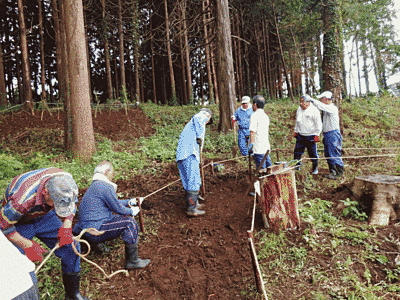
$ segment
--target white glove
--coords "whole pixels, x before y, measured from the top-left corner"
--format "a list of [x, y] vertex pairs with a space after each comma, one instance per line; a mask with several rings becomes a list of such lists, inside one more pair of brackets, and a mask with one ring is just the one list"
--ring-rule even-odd
[[129, 200], [128, 205], [131, 206], [137, 206], [138, 204], [142, 204], [144, 199], [143, 197], [138, 197], [140, 198], [133, 198]]
[[136, 206], [132, 206], [134, 207], [131, 207], [132, 212], [132, 216], [135, 216], [139, 213], [140, 209], [140, 208]]
[[133, 198], [129, 200], [128, 205], [131, 206], [136, 206], [137, 205], [137, 201], [136, 198]]
[[236, 121], [236, 117], [233, 115], [232, 114], [231, 119], [234, 121]]

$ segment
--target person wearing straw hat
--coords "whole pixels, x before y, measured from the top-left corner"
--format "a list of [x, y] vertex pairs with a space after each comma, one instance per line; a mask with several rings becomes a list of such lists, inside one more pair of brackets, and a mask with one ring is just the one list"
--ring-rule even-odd
[[[88, 300], [88, 298], [81, 295], [79, 290], [80, 286], [80, 259], [73, 249], [72, 221], [75, 214], [78, 191], [76, 183], [70, 174], [58, 168], [51, 167], [28, 172], [15, 177], [7, 187], [0, 208], [0, 228], [5, 236], [23, 253], [32, 261], [43, 261], [43, 254], [47, 251], [32, 238], [36, 237], [52, 250], [58, 244], [59, 248], [53, 253], [61, 259], [61, 266], [63, 282], [66, 296], [65, 300]], [[76, 249], [80, 252], [80, 244], [76, 243]]]
[[200, 161], [200, 156], [203, 146], [206, 130], [206, 125], [209, 125], [213, 123], [212, 114], [211, 110], [207, 108], [203, 108], [197, 113], [191, 119], [185, 126], [180, 135], [178, 142], [176, 153], [176, 160], [183, 187], [186, 193], [187, 209], [186, 213], [188, 217], [194, 217], [204, 215], [205, 211], [200, 209], [201, 205], [199, 203], [199, 193], [201, 184]]
[[139, 228], [137, 222], [132, 216], [136, 216], [140, 210], [135, 199], [119, 200], [116, 193], [117, 185], [112, 182], [114, 175], [114, 169], [112, 165], [109, 161], [103, 161], [95, 167], [93, 181], [82, 198], [79, 208], [78, 221], [73, 230], [74, 234], [78, 235], [83, 229], [93, 229], [97, 230], [95, 235], [92, 231], [84, 233], [82, 237], [91, 244], [94, 245], [110, 240], [121, 237], [125, 245], [125, 270], [144, 268], [150, 264], [150, 259], [139, 259], [138, 250], [138, 238]]
[[238, 128], [239, 126], [238, 133], [238, 144], [240, 151], [243, 156], [248, 156], [248, 141], [250, 136], [250, 132], [249, 128], [250, 124], [250, 117], [254, 112], [252, 107], [250, 104], [250, 96], [243, 96], [242, 98], [241, 105], [231, 117], [234, 122], [237, 122]]
[[[321, 116], [319, 110], [315, 106], [310, 103], [310, 97], [307, 95], [302, 95], [300, 98], [300, 104], [296, 112], [296, 119], [294, 131], [294, 137], [296, 138], [296, 142], [294, 150], [294, 158], [295, 160], [300, 160], [306, 148], [310, 158], [318, 158], [317, 146], [317, 142], [320, 142], [319, 136], [322, 129], [322, 125]], [[312, 174], [318, 174], [318, 159], [312, 159]], [[298, 164], [298, 168], [300, 168], [301, 162], [299, 161]]]
[[333, 95], [331, 91], [325, 91], [317, 96], [321, 101], [310, 98], [310, 102], [314, 104], [323, 114], [322, 124], [324, 151], [324, 155], [328, 158], [327, 161], [329, 169], [329, 174], [324, 177], [334, 180], [343, 175], [344, 171], [344, 164], [342, 158], [342, 136], [340, 131], [339, 114], [337, 106], [333, 104], [332, 97]]

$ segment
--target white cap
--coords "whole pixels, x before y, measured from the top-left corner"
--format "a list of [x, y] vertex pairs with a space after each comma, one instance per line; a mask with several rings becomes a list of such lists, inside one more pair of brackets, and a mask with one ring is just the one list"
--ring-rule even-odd
[[251, 100], [249, 96], [243, 96], [242, 99], [241, 103], [243, 104], [250, 103]]
[[328, 91], [324, 91], [323, 93], [315, 97], [320, 98], [324, 97], [328, 99], [332, 99], [332, 92]]

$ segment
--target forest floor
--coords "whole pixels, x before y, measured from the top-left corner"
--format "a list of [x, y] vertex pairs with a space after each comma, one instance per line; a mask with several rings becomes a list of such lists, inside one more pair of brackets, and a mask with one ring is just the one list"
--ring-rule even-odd
[[[225, 170], [221, 173], [213, 173], [206, 168], [205, 175], [205, 199], [202, 203], [207, 214], [198, 218], [189, 218], [185, 215], [186, 205], [182, 188], [179, 181], [147, 198], [142, 206], [145, 217], [146, 232], [141, 234], [139, 253], [141, 258], [151, 258], [151, 264], [146, 268], [129, 272], [129, 278], [120, 273], [107, 280], [94, 266], [82, 278], [82, 293], [94, 299], [114, 300], [131, 299], [156, 300], [171, 300], [262, 299], [255, 295], [255, 281], [247, 234], [251, 227], [253, 199], [245, 194], [249, 184], [246, 168], [235, 160], [224, 164]], [[32, 131], [39, 132], [46, 129], [63, 130], [63, 117], [53, 113], [50, 117], [46, 111], [42, 117], [38, 115], [33, 117], [25, 113], [5, 114], [1, 115], [0, 134], [1, 139], [12, 139], [15, 150], [21, 153], [28, 150]], [[152, 134], [151, 122], [140, 109], [129, 110], [128, 115], [130, 122], [126, 122], [127, 116], [123, 110], [115, 110], [98, 114], [94, 119], [94, 131], [115, 141], [133, 139]], [[118, 191], [130, 197], [143, 197], [179, 179], [176, 164], [163, 164], [162, 170], [152, 177], [139, 175], [134, 178], [118, 180]], [[322, 166], [320, 174], [314, 176], [321, 179], [319, 186], [308, 196], [332, 201], [334, 209], [342, 210], [340, 200], [351, 197], [350, 183], [344, 178], [335, 184], [321, 176], [328, 171]], [[298, 299], [301, 293], [304, 298], [316, 283], [306, 278], [301, 278], [301, 275], [283, 280], [279, 288], [275, 287], [270, 300]], [[101, 266], [108, 275], [124, 267], [124, 250], [121, 242], [107, 242], [112, 251], [107, 254], [91, 254], [87, 257]], [[397, 249], [395, 244], [388, 241], [383, 237], [391, 235], [399, 240], [400, 230], [395, 224], [376, 228], [382, 239], [381, 249], [393, 253], [387, 255], [393, 263]], [[372, 282], [379, 282], [384, 276], [381, 265], [377, 264], [370, 264]], [[257, 208], [255, 223], [255, 231], [265, 230], [260, 212]], [[289, 232], [291, 243], [300, 243], [302, 231]], [[300, 291], [296, 289], [298, 282], [309, 282], [309, 286]], [[355, 161], [350, 163], [356, 168], [368, 170], [367, 166]], [[303, 188], [298, 186], [298, 199], [302, 202]], [[326, 269], [330, 268], [321, 254], [321, 265], [326, 264]], [[347, 251], [352, 252], [358, 250], [350, 244]], [[300, 175], [297, 182], [303, 181]], [[50, 139], [45, 145], [52, 144]]]

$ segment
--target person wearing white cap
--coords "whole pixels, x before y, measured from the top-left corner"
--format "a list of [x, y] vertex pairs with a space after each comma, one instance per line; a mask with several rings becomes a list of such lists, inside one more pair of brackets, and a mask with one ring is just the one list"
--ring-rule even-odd
[[328, 158], [327, 161], [329, 169], [329, 173], [326, 177], [330, 179], [336, 179], [344, 174], [344, 164], [342, 158], [342, 136], [340, 130], [339, 116], [339, 112], [337, 106], [333, 104], [332, 99], [332, 92], [328, 91], [325, 91], [316, 97], [321, 101], [310, 98], [310, 100], [323, 114], [322, 123], [323, 121], [322, 129], [323, 133], [324, 155]]
[[200, 210], [201, 206], [199, 202], [200, 197], [199, 194], [201, 184], [200, 163], [200, 154], [202, 150], [206, 132], [206, 125], [209, 125], [213, 123], [212, 112], [209, 108], [203, 108], [197, 113], [191, 119], [185, 126], [180, 135], [178, 142], [176, 153], [176, 160], [183, 187], [186, 193], [186, 198], [188, 206], [186, 213], [188, 217], [197, 217], [205, 214], [205, 210]]
[[250, 106], [250, 96], [243, 96], [242, 98], [241, 105], [231, 117], [234, 122], [237, 122], [239, 128], [238, 131], [238, 144], [240, 151], [243, 156], [248, 156], [248, 141], [250, 136], [250, 132], [249, 128], [250, 124], [250, 117], [254, 112], [252, 106]]
[[[4, 199], [0, 206], [0, 228], [5, 236], [23, 253], [32, 261], [43, 261], [43, 254], [47, 251], [33, 239], [35, 237], [42, 241], [48, 248], [53, 249], [58, 242], [59, 248], [53, 253], [61, 259], [62, 276], [67, 300], [89, 300], [80, 294], [80, 258], [74, 251], [72, 247], [73, 240], [72, 227], [72, 220], [75, 215], [78, 190], [76, 183], [70, 174], [58, 168], [45, 168], [24, 173], [14, 178], [6, 189]], [[76, 243], [76, 249], [80, 252], [80, 244]]]
[[[300, 98], [300, 105], [296, 112], [296, 121], [294, 131], [294, 137], [296, 138], [296, 142], [294, 150], [294, 160], [300, 160], [306, 148], [311, 159], [312, 158], [318, 158], [317, 145], [322, 128], [322, 124], [320, 112], [314, 105], [310, 104], [310, 97], [307, 95], [302, 95]], [[312, 174], [318, 174], [318, 159], [312, 159]], [[299, 161], [298, 165], [300, 166], [301, 162]]]

